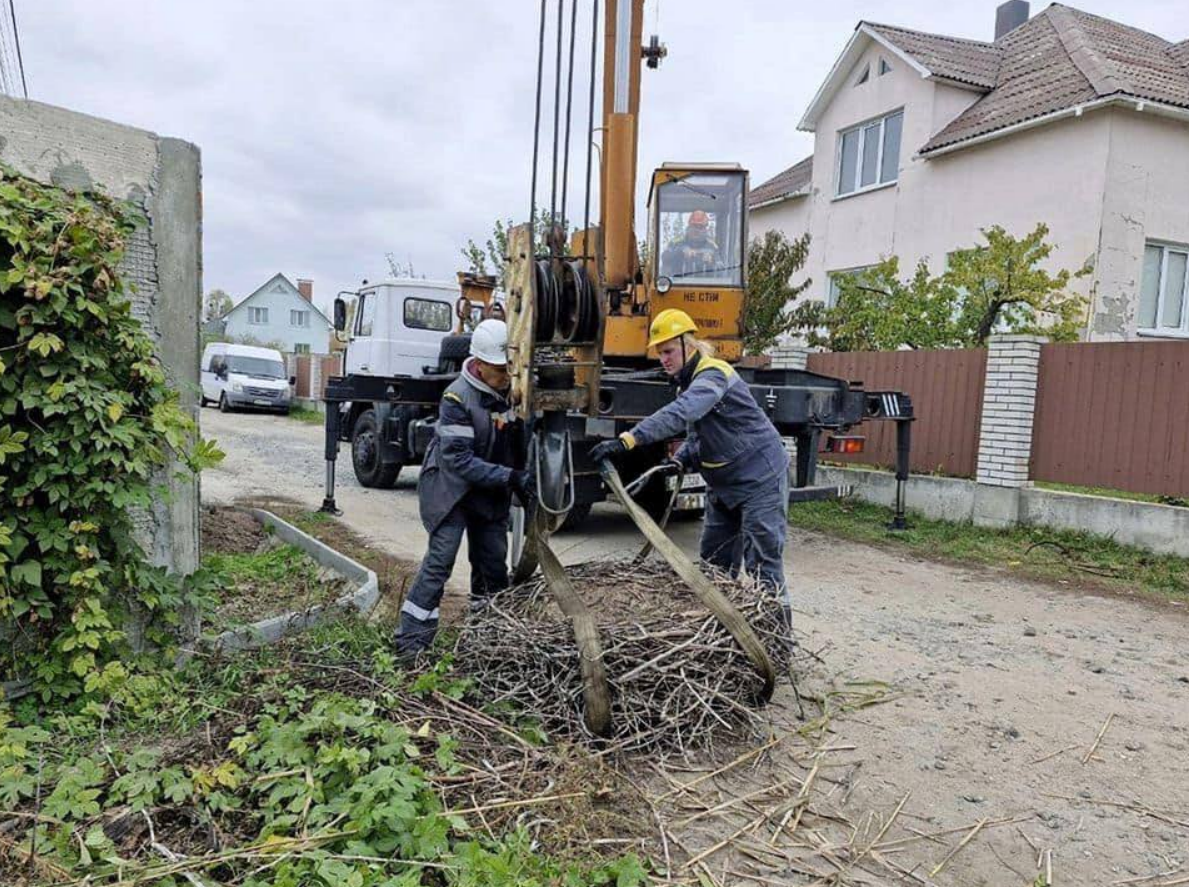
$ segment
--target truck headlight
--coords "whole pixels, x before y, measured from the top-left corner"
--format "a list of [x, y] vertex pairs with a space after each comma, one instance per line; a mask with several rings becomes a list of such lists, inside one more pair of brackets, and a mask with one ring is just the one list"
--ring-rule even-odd
[[231, 386], [231, 390], [235, 393], [242, 393], [243, 389], [242, 383], [234, 382]]

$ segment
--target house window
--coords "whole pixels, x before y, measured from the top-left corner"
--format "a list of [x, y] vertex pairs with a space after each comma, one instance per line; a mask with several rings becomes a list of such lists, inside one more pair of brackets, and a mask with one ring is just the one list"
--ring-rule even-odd
[[898, 164], [904, 111], [898, 111], [876, 120], [841, 132], [838, 164], [837, 195], [841, 196], [896, 181], [898, 174]]
[[407, 298], [404, 303], [403, 313], [405, 326], [410, 329], [419, 329], [443, 332], [451, 331], [453, 313], [449, 303], [434, 300], [415, 298]]
[[310, 344], [306, 343], [295, 343], [293, 347], [293, 352], [296, 354], [309, 354], [311, 350]]
[[892, 69], [889, 63], [884, 59], [880, 57], [878, 65], [878, 76], [882, 76], [890, 72]]
[[290, 326], [308, 328], [310, 325], [310, 311], [294, 309], [290, 311]]
[[828, 272], [829, 284], [826, 303], [828, 307], [836, 307], [841, 291], [839, 284], [840, 278], [852, 277], [871, 269], [875, 265], [868, 265], [830, 272]]
[[1138, 329], [1143, 332], [1166, 334], [1189, 334], [1189, 246], [1151, 243], [1145, 246], [1143, 277], [1139, 306]]
[[864, 65], [854, 83], [856, 87], [869, 81], [870, 75], [870, 65]]
[[248, 324], [261, 325], [268, 323], [268, 309], [265, 307], [249, 307], [248, 312]]

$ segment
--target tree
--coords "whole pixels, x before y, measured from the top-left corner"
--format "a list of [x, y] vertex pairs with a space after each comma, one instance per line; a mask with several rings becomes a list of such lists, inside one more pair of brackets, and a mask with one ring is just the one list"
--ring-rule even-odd
[[385, 257], [390, 273], [393, 278], [400, 278], [425, 279], [425, 274], [417, 275], [411, 259], [406, 263], [401, 263], [392, 252], [386, 252]]
[[1088, 265], [1073, 273], [1063, 269], [1052, 275], [1037, 266], [1051, 255], [1054, 246], [1044, 241], [1050, 230], [1042, 223], [1024, 238], [1016, 239], [998, 225], [981, 231], [987, 243], [953, 254], [945, 278], [964, 295], [957, 323], [964, 340], [974, 346], [982, 346], [993, 332], [1046, 335], [1052, 341], [1076, 341], [1086, 321], [1087, 299], [1066, 292], [1069, 281], [1091, 273]]
[[830, 308], [820, 302], [806, 303], [797, 310], [793, 327], [803, 332], [810, 344], [839, 351], [982, 347], [993, 333], [1022, 333], [1044, 335], [1055, 341], [1076, 341], [1085, 321], [1086, 298], [1066, 292], [1070, 280], [1089, 274], [1089, 267], [1075, 272], [1061, 270], [1053, 274], [1037, 266], [1051, 255], [1053, 246], [1045, 242], [1048, 227], [1040, 223], [1026, 237], [1016, 239], [998, 225], [981, 230], [985, 243], [951, 253], [949, 270], [937, 277], [930, 275], [926, 262], [921, 259], [911, 279], [900, 281], [898, 258], [893, 256], [865, 271], [837, 276], [838, 300]]
[[808, 343], [835, 351], [853, 351], [942, 348], [962, 347], [962, 342], [952, 320], [959, 294], [944, 278], [932, 277], [924, 260], [919, 262], [912, 277], [903, 283], [899, 278], [899, 259], [893, 256], [870, 268], [857, 273], [837, 276], [838, 296], [836, 305], [829, 307], [820, 302], [806, 303], [798, 312], [793, 325], [805, 332]]
[[804, 266], [808, 253], [810, 237], [806, 234], [792, 242], [781, 232], [769, 229], [762, 238], [753, 238], [748, 249], [748, 286], [744, 306], [743, 331], [745, 347], [749, 354], [761, 354], [776, 343], [779, 337], [793, 329], [797, 319], [793, 303], [811, 284], [810, 278], [794, 285], [791, 278]]
[[232, 309], [232, 299], [224, 290], [216, 288], [207, 293], [204, 302], [203, 320], [208, 321], [220, 318]]
[[[468, 239], [466, 246], [459, 251], [468, 264], [467, 271], [482, 275], [495, 274], [499, 279], [498, 287], [505, 290], [505, 278], [508, 252], [507, 247], [508, 234], [515, 223], [511, 220], [495, 220], [491, 233], [481, 246], [472, 239]], [[538, 208], [534, 235], [539, 251], [552, 224], [549, 211], [543, 208]], [[568, 255], [570, 235], [578, 229], [564, 226], [565, 235], [564, 239], [563, 254]]]

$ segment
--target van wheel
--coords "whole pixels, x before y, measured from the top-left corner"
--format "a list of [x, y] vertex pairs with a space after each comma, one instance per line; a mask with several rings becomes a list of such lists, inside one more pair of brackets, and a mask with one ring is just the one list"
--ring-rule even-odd
[[200, 408], [206, 408], [210, 402], [205, 396], [200, 396]]
[[220, 394], [218, 405], [220, 412], [225, 413], [229, 413], [233, 411], [228, 402], [225, 394]]
[[381, 458], [381, 443], [379, 427], [374, 409], [368, 410], [359, 415], [354, 424], [351, 439], [353, 469], [356, 477], [362, 486], [372, 488], [392, 488], [395, 484], [401, 468], [400, 464], [385, 464]]

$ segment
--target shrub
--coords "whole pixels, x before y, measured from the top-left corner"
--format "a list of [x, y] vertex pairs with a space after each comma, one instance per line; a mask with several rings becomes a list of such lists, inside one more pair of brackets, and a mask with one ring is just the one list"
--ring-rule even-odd
[[133, 510], [148, 508], [163, 496], [160, 470], [175, 460], [194, 473], [222, 456], [211, 443], [197, 439], [195, 423], [180, 408], [154, 352], [154, 344], [134, 315], [118, 269], [127, 239], [142, 220], [134, 208], [98, 194], [70, 193], [0, 169], [0, 634], [9, 637], [0, 647], [0, 673], [29, 676], [45, 699], [101, 690], [127, 673], [125, 662], [134, 651], [128, 625], [143, 626], [138, 643], [167, 646], [192, 589], [149, 563], [134, 530]]

